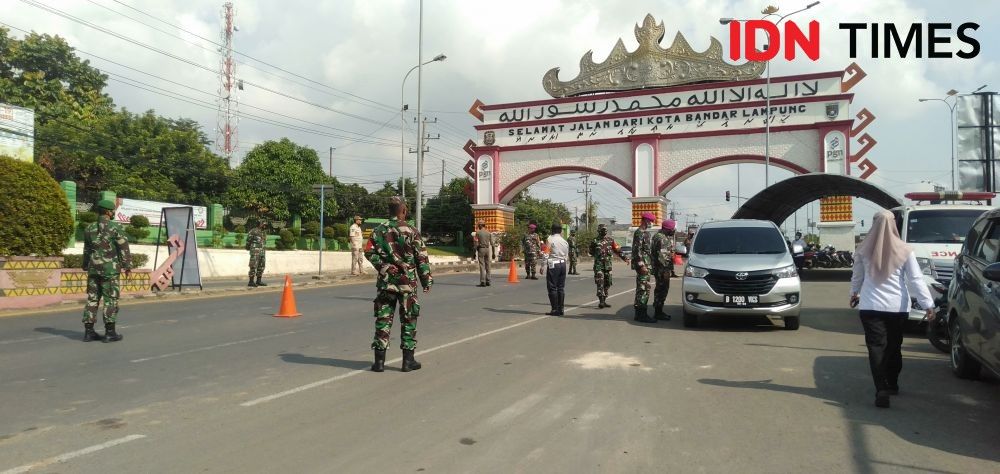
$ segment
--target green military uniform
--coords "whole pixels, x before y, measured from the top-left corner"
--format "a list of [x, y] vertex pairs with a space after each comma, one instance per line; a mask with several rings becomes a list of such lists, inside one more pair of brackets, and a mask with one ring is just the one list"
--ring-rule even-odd
[[252, 287], [257, 286], [266, 286], [261, 280], [265, 268], [266, 258], [266, 235], [260, 227], [255, 227], [248, 232], [245, 247], [250, 253], [248, 277], [249, 275], [249, 282], [248, 286]]
[[[87, 302], [83, 316], [83, 322], [88, 330], [84, 340], [89, 341], [99, 337], [93, 330], [101, 300], [104, 302], [103, 321], [107, 330], [104, 340], [108, 342], [120, 340], [120, 336], [115, 332], [120, 292], [120, 272], [131, 270], [131, 257], [128, 242], [121, 226], [106, 215], [101, 215], [96, 223], [92, 223], [85, 229], [84, 238], [83, 269], [88, 273], [87, 288]], [[102, 200], [97, 207], [112, 211], [115, 206], [110, 200]]]
[[571, 231], [567, 241], [569, 248], [569, 269], [568, 274], [573, 275], [578, 275], [577, 268], [577, 263], [579, 255], [579, 248], [576, 241], [576, 231]]
[[622, 260], [627, 262], [627, 258], [622, 253], [620, 248], [612, 237], [608, 236], [606, 227], [603, 224], [598, 227], [598, 237], [591, 242], [590, 247], [590, 252], [594, 259], [594, 276], [597, 289], [597, 295], [599, 299], [599, 308], [610, 307], [606, 302], [608, 294], [608, 290], [612, 285], [612, 278], [613, 256], [618, 255]]
[[395, 307], [399, 304], [400, 322], [402, 326], [400, 347], [405, 351], [413, 351], [416, 346], [416, 325], [420, 310], [416, 286], [419, 285], [425, 289], [429, 289], [433, 282], [426, 248], [417, 230], [393, 218], [374, 229], [365, 247], [365, 256], [377, 271], [377, 295], [374, 301], [375, 333], [371, 347], [377, 351], [385, 351], [388, 346]]
[[541, 242], [537, 233], [533, 232], [526, 233], [522, 240], [522, 245], [524, 254], [525, 264], [526, 278], [533, 279], [537, 279], [536, 274], [536, 265], [537, 259], [541, 253]]
[[634, 232], [632, 246], [632, 268], [636, 273], [636, 287], [634, 303], [635, 313], [635, 319], [639, 321], [643, 321], [648, 319], [647, 312], [647, 308], [650, 291], [650, 286], [649, 282], [651, 267], [650, 254], [651, 240], [649, 234], [641, 227]]
[[668, 294], [670, 281], [674, 268], [673, 261], [674, 255], [674, 251], [671, 244], [671, 239], [667, 232], [661, 230], [652, 237], [650, 250], [652, 263], [652, 273], [655, 278], [656, 282], [653, 294], [654, 298], [654, 307], [656, 319], [670, 320], [670, 316], [663, 312], [663, 307]]

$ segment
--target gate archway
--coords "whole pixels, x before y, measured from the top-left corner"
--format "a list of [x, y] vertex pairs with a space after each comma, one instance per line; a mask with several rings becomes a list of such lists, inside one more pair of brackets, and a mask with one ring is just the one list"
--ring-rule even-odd
[[820, 173], [811, 173], [790, 178], [775, 184], [762, 191], [751, 198], [733, 214], [733, 219], [757, 219], [773, 221], [778, 226], [797, 210], [809, 203], [825, 197], [842, 196], [852, 196], [868, 200], [887, 209], [903, 205], [902, 201], [880, 187], [863, 180], [849, 176]]

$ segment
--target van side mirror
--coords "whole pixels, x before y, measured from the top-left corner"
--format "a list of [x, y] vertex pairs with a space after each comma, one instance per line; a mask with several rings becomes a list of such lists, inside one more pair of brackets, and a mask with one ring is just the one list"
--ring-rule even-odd
[[985, 278], [988, 280], [996, 282], [1000, 282], [1000, 262], [989, 265], [985, 268], [983, 273]]

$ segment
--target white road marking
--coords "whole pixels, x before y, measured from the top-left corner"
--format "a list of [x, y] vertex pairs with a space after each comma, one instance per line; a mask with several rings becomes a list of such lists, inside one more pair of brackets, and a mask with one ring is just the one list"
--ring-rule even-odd
[[241, 344], [259, 341], [261, 340], [289, 335], [302, 332], [303, 331], [290, 331], [284, 333], [274, 334], [263, 336], [237, 341], [230, 342], [178, 352], [165, 354], [143, 358], [131, 360], [130, 363], [137, 363], [183, 355], [211, 350]]
[[42, 460], [34, 463], [21, 466], [6, 470], [0, 474], [18, 474], [28, 472], [34, 469], [45, 467], [53, 464], [62, 463], [78, 457], [84, 456], [96, 452], [119, 445], [136, 440], [146, 438], [146, 436], [135, 434], [96, 445], [79, 450]]
[[[243, 407], [250, 407], [295, 394], [370, 371], [366, 369], [357, 369], [352, 371], [336, 376], [314, 382], [270, 395], [245, 402], [239, 405]], [[492, 330], [417, 352], [418, 355], [428, 354], [443, 349], [505, 331], [542, 320], [553, 318], [550, 316], [542, 316]], [[599, 302], [599, 300], [594, 300], [583, 304], [572, 306], [563, 312], [568, 313], [574, 310]], [[634, 288], [607, 296], [611, 298], [633, 292]], [[403, 359], [399, 357], [385, 362], [387, 364], [394, 364], [399, 362]]]

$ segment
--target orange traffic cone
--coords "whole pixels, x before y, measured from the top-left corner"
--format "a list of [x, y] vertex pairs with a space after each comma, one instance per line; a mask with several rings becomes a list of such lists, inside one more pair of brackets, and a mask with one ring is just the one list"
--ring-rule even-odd
[[297, 312], [295, 300], [292, 287], [292, 281], [289, 275], [286, 275], [282, 296], [278, 313], [273, 317], [290, 318], [301, 316], [301, 313]]
[[517, 274], [518, 272], [515, 261], [512, 257], [510, 264], [508, 279], [508, 283], [519, 283], [518, 275]]

